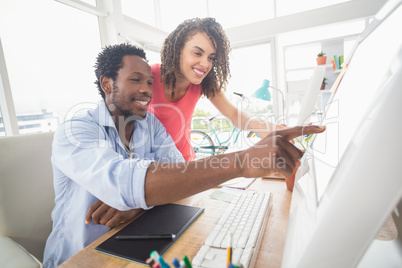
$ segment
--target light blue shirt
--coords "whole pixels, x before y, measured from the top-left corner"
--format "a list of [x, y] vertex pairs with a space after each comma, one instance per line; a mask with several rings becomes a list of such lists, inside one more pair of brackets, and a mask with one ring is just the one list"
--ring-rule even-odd
[[134, 150], [134, 156], [130, 160], [124, 145], [120, 141], [116, 127], [104, 101], [100, 101], [96, 109], [88, 112], [83, 116], [74, 118], [63, 123], [58, 129], [55, 134], [52, 151], [52, 161], [54, 178], [55, 198], [55, 206], [52, 212], [53, 228], [46, 244], [44, 255], [44, 267], [49, 268], [56, 267], [110, 230], [107, 226], [92, 223], [85, 225], [85, 218], [88, 208], [98, 199], [119, 210], [127, 210], [135, 208], [149, 209], [145, 201], [144, 185], [147, 168], [151, 162], [184, 162], [183, 157], [176, 148], [172, 139], [166, 132], [160, 121], [152, 114], [148, 113], [145, 119], [136, 121], [132, 138]]

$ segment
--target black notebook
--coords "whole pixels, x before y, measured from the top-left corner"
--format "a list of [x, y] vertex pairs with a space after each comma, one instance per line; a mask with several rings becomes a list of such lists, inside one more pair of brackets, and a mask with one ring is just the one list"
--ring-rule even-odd
[[[172, 204], [157, 206], [147, 211], [114, 235], [96, 247], [95, 249], [100, 252], [139, 263], [145, 264], [146, 260], [150, 257], [150, 253], [155, 250], [162, 255], [174, 244], [185, 231], [199, 216], [205, 210], [202, 208]], [[137, 240], [118, 240], [115, 236], [128, 235], [146, 235], [148, 234], [175, 234], [177, 238], [171, 239], [159, 239]]]

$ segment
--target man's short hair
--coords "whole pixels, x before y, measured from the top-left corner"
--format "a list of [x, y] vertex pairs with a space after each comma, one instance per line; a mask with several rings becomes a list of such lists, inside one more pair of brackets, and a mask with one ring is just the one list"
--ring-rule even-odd
[[120, 44], [107, 46], [99, 53], [97, 57], [96, 64], [94, 65], [96, 78], [95, 84], [97, 85], [99, 92], [103, 99], [105, 99], [105, 94], [101, 87], [100, 80], [101, 76], [105, 76], [114, 80], [116, 80], [119, 71], [123, 66], [123, 57], [127, 55], [135, 55], [147, 60], [145, 51], [141, 48], [125, 43]]

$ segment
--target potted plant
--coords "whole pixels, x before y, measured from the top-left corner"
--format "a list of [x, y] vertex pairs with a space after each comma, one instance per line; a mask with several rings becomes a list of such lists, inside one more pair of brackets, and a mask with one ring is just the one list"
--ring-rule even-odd
[[[285, 182], [288, 190], [293, 191], [294, 186], [295, 178], [296, 173], [299, 167], [300, 166], [296, 166], [296, 167], [293, 172], [292, 175], [286, 178], [285, 177]], [[296, 140], [302, 147], [302, 149], [301, 149], [303, 153], [306, 151], [310, 140], [312, 137], [311, 133], [309, 136], [308, 134], [304, 140], [305, 144], [304, 146], [303, 143], [303, 142], [296, 138]]]
[[325, 54], [322, 50], [321, 52], [317, 54], [317, 56], [316, 60], [318, 65], [322, 65], [326, 64], [326, 61], [327, 57], [325, 56], [326, 52]]
[[323, 81], [322, 82], [321, 88], [319, 89], [324, 90], [327, 83], [326, 80], [327, 82], [327, 78], [324, 77]]

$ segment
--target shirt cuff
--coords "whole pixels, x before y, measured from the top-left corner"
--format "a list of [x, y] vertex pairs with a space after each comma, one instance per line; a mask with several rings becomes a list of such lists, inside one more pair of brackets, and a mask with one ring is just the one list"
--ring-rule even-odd
[[145, 200], [145, 185], [146, 173], [148, 168], [151, 163], [156, 161], [150, 160], [139, 160], [141, 161], [131, 162], [131, 164], [135, 164], [134, 168], [133, 169], [134, 174], [133, 175], [133, 192], [135, 208], [136, 207], [144, 209], [151, 209], [153, 206], [148, 207]]

